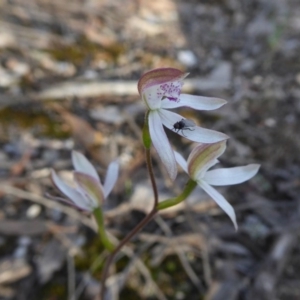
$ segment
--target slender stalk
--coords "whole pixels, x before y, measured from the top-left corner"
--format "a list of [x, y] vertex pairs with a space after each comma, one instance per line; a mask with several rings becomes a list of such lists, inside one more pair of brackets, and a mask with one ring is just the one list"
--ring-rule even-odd
[[115, 247], [114, 245], [109, 239], [107, 235], [105, 230], [103, 213], [101, 208], [99, 207], [97, 207], [93, 212], [95, 218], [98, 226], [98, 232], [101, 240], [105, 248], [110, 252], [114, 251]]
[[154, 201], [153, 208], [155, 208], [158, 204], [158, 192], [156, 183], [153, 170], [152, 162], [151, 158], [151, 154], [150, 149], [147, 149], [145, 150], [146, 154], [146, 160], [148, 171], [150, 178], [154, 195]]
[[100, 300], [104, 300], [105, 295], [106, 287], [105, 285], [109, 270], [110, 266], [114, 259], [116, 255], [127, 242], [143, 228], [150, 222], [157, 212], [158, 211], [154, 208], [137, 226], [133, 228], [131, 232], [128, 233], [125, 237], [113, 251], [108, 258], [105, 263], [105, 265], [102, 274], [101, 283], [101, 287]]
[[176, 205], [185, 200], [191, 193], [197, 185], [198, 184], [194, 181], [190, 179], [189, 179], [183, 191], [179, 196], [165, 200], [157, 204], [156, 208], [159, 210], [165, 209], [172, 206]]

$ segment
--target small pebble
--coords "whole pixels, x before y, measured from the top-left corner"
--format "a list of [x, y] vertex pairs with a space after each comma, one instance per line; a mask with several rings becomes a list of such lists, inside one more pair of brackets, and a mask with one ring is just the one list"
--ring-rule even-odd
[[177, 57], [180, 62], [187, 67], [195, 67], [197, 65], [198, 61], [197, 57], [196, 56], [192, 51], [188, 50], [182, 50], [178, 52]]
[[274, 118], [266, 118], [264, 122], [266, 126], [271, 128], [275, 127], [277, 122], [276, 121]]
[[300, 73], [297, 73], [296, 78], [297, 85], [298, 83], [300, 86]]
[[30, 206], [27, 210], [26, 215], [29, 219], [33, 219], [37, 217], [41, 212], [41, 206], [37, 204], [34, 204]]

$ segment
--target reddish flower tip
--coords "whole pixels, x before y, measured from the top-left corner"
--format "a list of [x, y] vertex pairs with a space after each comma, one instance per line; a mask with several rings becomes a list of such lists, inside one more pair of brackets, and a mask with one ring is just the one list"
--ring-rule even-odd
[[141, 95], [143, 90], [146, 88], [154, 85], [161, 84], [178, 80], [183, 79], [186, 75], [186, 73], [185, 73], [180, 70], [173, 68], [158, 68], [153, 70], [149, 71], [142, 75], [142, 76], [138, 82], [138, 90], [140, 95]]

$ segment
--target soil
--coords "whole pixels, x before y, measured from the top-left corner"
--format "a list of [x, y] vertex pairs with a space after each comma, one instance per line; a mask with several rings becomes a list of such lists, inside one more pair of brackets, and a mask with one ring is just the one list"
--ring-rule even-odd
[[[199, 189], [183, 204], [158, 216], [131, 241], [118, 258], [110, 275], [109, 299], [119, 299], [292, 300], [300, 300], [300, 154], [300, 101], [300, 6], [298, 0], [216, 0], [210, 1], [184, 0], [122, 0], [76, 0], [69, 2], [42, 0], [0, 0], [0, 208], [0, 299], [10, 300], [73, 299], [98, 299], [101, 271], [107, 254], [98, 240], [94, 224], [90, 217], [53, 199], [58, 194], [49, 178], [52, 167], [68, 180], [72, 175], [71, 150], [75, 149], [85, 154], [97, 168], [102, 179], [109, 162], [118, 156], [122, 165], [120, 179], [104, 206], [107, 229], [115, 238], [122, 239], [150, 210], [153, 197], [144, 157], [141, 134], [146, 108], [139, 97], [136, 85], [141, 75], [152, 68], [173, 67], [189, 73], [183, 92], [226, 99], [228, 103], [220, 109], [208, 112], [177, 109], [179, 113], [199, 126], [220, 131], [230, 136], [225, 154], [220, 157], [221, 166], [230, 167], [255, 163], [262, 164], [259, 172], [253, 179], [243, 184], [218, 189], [235, 208], [239, 230], [235, 231], [229, 219], [208, 196]], [[188, 178], [181, 170], [175, 182], [171, 182], [153, 150], [154, 170], [161, 200], [179, 194]], [[174, 132], [167, 131], [173, 148], [187, 157], [194, 145]]]

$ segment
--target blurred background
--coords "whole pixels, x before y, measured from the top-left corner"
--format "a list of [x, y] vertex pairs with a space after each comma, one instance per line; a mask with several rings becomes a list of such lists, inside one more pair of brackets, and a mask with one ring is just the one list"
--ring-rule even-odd
[[[136, 85], [139, 78], [144, 72], [157, 67], [174, 67], [190, 73], [184, 85], [184, 92], [223, 98], [229, 103], [216, 111], [206, 112], [179, 109], [179, 113], [203, 127], [221, 131], [230, 136], [227, 150], [220, 160], [220, 165], [226, 167], [258, 163], [262, 165], [258, 175], [245, 184], [217, 189], [234, 205], [240, 230], [236, 233], [229, 219], [208, 196], [198, 189], [182, 204], [161, 213], [135, 238], [124, 248], [111, 272], [109, 279], [109, 299], [210, 300], [300, 300], [300, 179], [299, 153], [300, 109], [300, 6], [298, 0], [176, 0], [112, 0], [76, 0], [72, 1], [44, 0], [0, 0], [0, 265], [0, 300], [61, 300], [83, 300], [98, 299], [100, 272], [107, 254], [99, 243], [92, 220], [73, 209], [49, 199], [46, 195], [58, 195], [48, 178], [52, 167], [65, 179], [72, 179], [71, 149], [81, 151], [93, 162], [103, 180], [107, 165], [113, 158], [120, 157], [122, 167], [120, 179], [105, 206], [106, 225], [111, 234], [121, 240], [151, 209], [153, 196], [145, 165], [141, 136], [145, 107], [139, 97]], [[153, 151], [155, 171], [161, 199], [178, 195], [188, 178], [181, 171], [175, 182], [171, 182]], [[175, 149], [187, 157], [194, 145], [172, 132], [167, 133]]]

